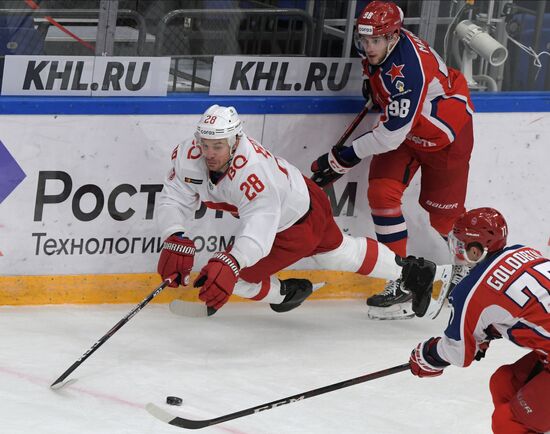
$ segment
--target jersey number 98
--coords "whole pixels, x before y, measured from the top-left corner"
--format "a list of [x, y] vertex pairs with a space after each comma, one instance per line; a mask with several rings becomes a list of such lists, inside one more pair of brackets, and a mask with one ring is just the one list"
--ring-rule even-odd
[[410, 107], [410, 100], [403, 98], [404, 99], [395, 100], [391, 102], [388, 106], [388, 112], [390, 116], [404, 118], [408, 115]]

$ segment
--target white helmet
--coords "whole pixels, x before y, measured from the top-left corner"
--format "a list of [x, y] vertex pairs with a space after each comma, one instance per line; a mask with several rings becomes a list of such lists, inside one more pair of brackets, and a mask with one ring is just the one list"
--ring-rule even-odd
[[227, 138], [230, 146], [231, 153], [233, 153], [237, 137], [242, 135], [242, 123], [235, 108], [231, 106], [227, 107], [217, 105], [213, 105], [205, 111], [198, 124], [195, 136], [199, 142], [201, 138], [210, 139], [222, 139]]

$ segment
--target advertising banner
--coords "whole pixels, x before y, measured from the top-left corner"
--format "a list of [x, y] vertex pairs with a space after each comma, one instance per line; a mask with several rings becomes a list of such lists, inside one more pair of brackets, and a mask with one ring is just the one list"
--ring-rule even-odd
[[170, 57], [101, 57], [79, 56], [6, 56], [2, 84], [2, 95], [10, 95], [43, 96], [49, 95], [68, 96], [166, 96], [170, 61]]
[[[156, 223], [155, 206], [164, 178], [171, 168], [170, 154], [177, 143], [193, 135], [199, 115], [97, 116], [10, 115], [0, 117], [0, 273], [4, 275], [63, 275], [155, 272], [162, 241]], [[492, 206], [504, 213], [510, 228], [509, 242], [525, 243], [548, 254], [548, 225], [549, 207], [547, 182], [543, 181], [548, 159], [548, 147], [544, 139], [550, 130], [550, 117], [540, 113], [512, 113], [508, 114], [479, 114], [475, 116], [476, 140], [472, 156], [470, 178], [466, 207]], [[312, 161], [331, 147], [354, 117], [350, 115], [242, 115], [245, 131], [275, 154], [294, 164], [308, 177]], [[368, 158], [326, 190], [337, 222], [343, 232], [356, 236], [375, 237], [367, 196], [369, 163]], [[403, 209], [409, 234], [408, 253], [424, 256], [443, 264], [449, 260], [445, 242], [430, 226], [428, 214], [418, 205], [419, 179], [418, 173], [403, 197]], [[197, 251], [195, 270], [199, 269], [214, 252], [226, 249], [240, 222], [229, 213], [208, 209], [202, 205], [189, 224], [189, 236], [195, 240]], [[370, 128], [377, 118], [373, 113], [357, 130], [353, 138]], [[317, 268], [308, 259], [290, 267], [294, 269]]]
[[[37, 275], [44, 274], [133, 273], [154, 271], [162, 242], [155, 222], [155, 204], [165, 176], [170, 171], [172, 150], [182, 139], [193, 135], [198, 118], [173, 116], [5, 116], [0, 118], [1, 141], [5, 150], [0, 153], [0, 166], [10, 165], [13, 179], [0, 193], [4, 199], [0, 206], [0, 266], [5, 274]], [[196, 214], [196, 221], [190, 227], [199, 252], [196, 263], [204, 263], [213, 252], [225, 249], [238, 221], [229, 214], [200, 208]], [[261, 117], [243, 117], [252, 133], [261, 134]]]
[[352, 58], [271, 57], [220, 56], [215, 56], [213, 64], [209, 95], [255, 95], [292, 96], [353, 96], [361, 94], [362, 80], [362, 70], [360, 59]]

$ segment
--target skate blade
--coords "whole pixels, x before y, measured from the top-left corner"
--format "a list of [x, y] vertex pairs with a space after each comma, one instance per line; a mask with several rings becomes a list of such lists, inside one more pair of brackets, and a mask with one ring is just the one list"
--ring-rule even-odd
[[326, 282], [320, 282], [312, 285], [312, 292], [314, 292], [323, 287], [326, 285]]
[[387, 307], [381, 307], [369, 306], [367, 314], [368, 318], [372, 320], [390, 320], [411, 319], [415, 317], [415, 314], [410, 303], [405, 304], [397, 304]]

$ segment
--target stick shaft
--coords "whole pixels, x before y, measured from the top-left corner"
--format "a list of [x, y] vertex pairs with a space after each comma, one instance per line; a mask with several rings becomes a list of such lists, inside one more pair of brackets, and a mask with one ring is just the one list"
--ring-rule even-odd
[[338, 148], [342, 147], [356, 128], [366, 115], [372, 106], [370, 99], [359, 114], [356, 116], [352, 122], [344, 132], [338, 141], [335, 145]]
[[188, 429], [199, 429], [246, 416], [295, 402], [344, 388], [369, 381], [398, 373], [409, 369], [409, 362], [372, 373], [346, 380], [326, 386], [283, 398], [222, 416], [211, 419], [201, 420], [194, 420], [173, 416], [159, 407], [151, 403], [146, 406], [147, 411], [156, 417], [172, 425]]
[[142, 309], [178, 276], [173, 275], [166, 279], [152, 292], [143, 300], [131, 310], [128, 314], [112, 327], [109, 331], [93, 344], [91, 348], [87, 351], [76, 361], [57, 379], [49, 386], [52, 388], [63, 381], [100, 347], [135, 315]]

